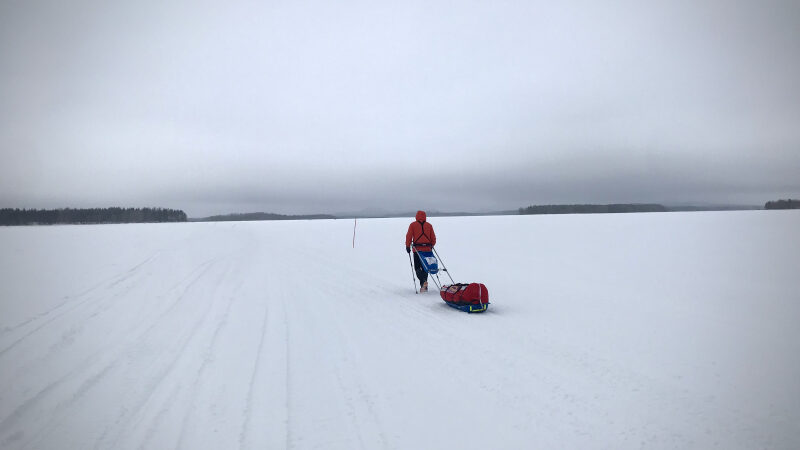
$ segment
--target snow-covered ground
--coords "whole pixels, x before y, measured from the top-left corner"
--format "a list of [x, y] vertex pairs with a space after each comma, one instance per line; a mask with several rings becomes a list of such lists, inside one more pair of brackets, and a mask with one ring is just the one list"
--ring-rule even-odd
[[353, 220], [28, 227], [0, 227], [0, 445], [3, 449], [176, 448], [194, 449], [333, 448], [469, 449], [506, 448], [800, 448], [800, 212], [736, 212], [432, 218], [439, 240], [438, 250], [457, 281], [484, 281], [493, 301], [487, 313], [470, 315], [447, 307], [435, 292], [416, 295], [403, 242], [409, 219], [360, 219], [352, 249]]

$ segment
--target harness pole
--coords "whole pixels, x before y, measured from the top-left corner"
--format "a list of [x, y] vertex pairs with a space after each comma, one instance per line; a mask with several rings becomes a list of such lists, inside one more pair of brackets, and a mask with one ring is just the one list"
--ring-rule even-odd
[[354, 249], [354, 247], [356, 231], [357, 218], [354, 218], [354, 225], [353, 240], [352, 244]]

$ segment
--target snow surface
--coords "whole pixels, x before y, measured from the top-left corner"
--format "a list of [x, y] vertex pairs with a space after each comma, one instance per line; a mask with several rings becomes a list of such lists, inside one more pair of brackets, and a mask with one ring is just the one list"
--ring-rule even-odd
[[176, 448], [194, 449], [333, 448], [469, 449], [474, 448], [800, 448], [800, 214], [794, 211], [431, 218], [439, 239], [437, 249], [456, 280], [485, 282], [493, 300], [488, 313], [471, 315], [446, 307], [435, 291], [416, 296], [403, 240], [409, 219], [360, 219], [352, 249], [353, 220], [28, 227], [0, 227], [0, 447], [5, 449]]

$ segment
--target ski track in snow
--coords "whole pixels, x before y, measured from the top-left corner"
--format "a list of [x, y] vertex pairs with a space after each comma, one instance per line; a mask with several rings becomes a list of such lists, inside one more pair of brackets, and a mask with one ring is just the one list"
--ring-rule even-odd
[[[470, 315], [446, 307], [435, 291], [414, 295], [409, 264], [401, 244], [409, 219], [363, 220], [352, 249], [352, 224], [347, 220], [153, 225], [0, 228], [0, 244], [14, 251], [3, 253], [0, 314], [0, 447], [7, 449], [118, 448], [249, 449], [272, 448], [800, 448], [800, 330], [800, 283], [793, 272], [800, 264], [800, 244], [794, 237], [800, 221], [798, 212], [755, 212], [717, 213], [434, 218], [441, 255], [457, 281], [483, 281], [493, 302], [487, 313]], [[25, 284], [48, 275], [50, 283], [26, 291]], [[24, 249], [24, 261], [10, 260]], [[62, 247], [61, 259], [51, 254]]]

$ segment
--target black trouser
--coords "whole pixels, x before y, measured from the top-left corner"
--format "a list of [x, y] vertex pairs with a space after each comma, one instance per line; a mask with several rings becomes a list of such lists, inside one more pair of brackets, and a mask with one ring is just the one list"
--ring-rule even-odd
[[420, 281], [420, 285], [424, 284], [427, 280], [428, 274], [425, 270], [422, 264], [418, 253], [414, 250], [414, 265], [415, 271], [417, 276]]

